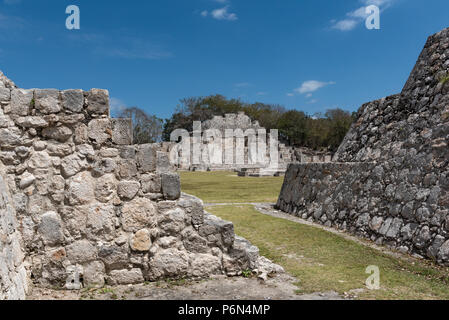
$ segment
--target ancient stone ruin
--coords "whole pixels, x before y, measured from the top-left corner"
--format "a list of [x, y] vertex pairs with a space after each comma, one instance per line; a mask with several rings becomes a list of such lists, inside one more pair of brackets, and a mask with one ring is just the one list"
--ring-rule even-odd
[[[293, 163], [331, 162], [332, 153], [322, 152], [317, 152], [303, 148], [296, 148], [277, 141], [274, 152], [270, 147], [271, 132], [260, 126], [259, 121], [253, 121], [245, 113], [241, 112], [237, 114], [227, 114], [223, 117], [217, 116], [201, 123], [201, 134], [197, 139], [191, 134], [187, 137], [183, 136], [183, 142], [169, 146], [168, 150], [173, 150], [172, 161], [179, 170], [202, 171], [237, 171], [240, 176], [277, 176], [285, 174], [288, 164]], [[233, 130], [236, 136], [226, 137], [226, 130]], [[243, 156], [240, 162], [236, 156], [237, 152], [241, 152]], [[199, 140], [199, 149], [194, 148], [195, 139]], [[194, 152], [198, 152], [199, 156], [195, 162]], [[258, 135], [256, 139], [251, 139], [252, 134]], [[278, 160], [272, 162], [272, 158]], [[184, 153], [188, 154], [187, 159]], [[276, 161], [276, 165], [271, 164]]]
[[23, 299], [30, 283], [53, 288], [78, 289], [89, 286], [100, 287], [106, 284], [131, 284], [168, 278], [201, 278], [216, 274], [237, 275], [246, 269], [265, 274], [281, 269], [258, 255], [258, 249], [244, 239], [235, 236], [233, 225], [205, 212], [201, 200], [181, 193], [179, 177], [170, 166], [167, 153], [162, 151], [159, 145], [132, 145], [132, 122], [128, 119], [110, 119], [108, 91], [95, 89], [85, 92], [81, 90], [20, 90], [0, 72], [0, 299]]
[[449, 28], [430, 37], [401, 93], [363, 105], [358, 112], [357, 120], [352, 127], [331, 163], [299, 164], [290, 165], [277, 205], [282, 211], [331, 227], [342, 229], [403, 252], [430, 258], [441, 264], [449, 265], [449, 150], [448, 146], [449, 128]]

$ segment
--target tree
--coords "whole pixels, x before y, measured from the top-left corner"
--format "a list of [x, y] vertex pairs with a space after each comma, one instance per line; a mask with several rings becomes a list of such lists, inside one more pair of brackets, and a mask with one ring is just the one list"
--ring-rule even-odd
[[306, 147], [317, 150], [331, 150], [335, 151], [343, 140], [351, 125], [354, 120], [354, 116], [344, 110], [338, 109], [333, 109], [329, 110], [324, 114], [316, 114], [313, 116], [308, 116], [304, 112], [296, 110], [287, 110], [282, 106], [274, 104], [267, 104], [258, 102], [251, 104], [243, 102], [238, 99], [228, 99], [221, 95], [213, 95], [205, 97], [192, 97], [181, 100], [176, 111], [169, 120], [168, 118], [164, 124], [163, 137], [164, 141], [169, 141], [171, 132], [177, 129], [184, 129], [190, 132], [193, 130], [193, 122], [198, 120], [202, 122], [211, 119], [215, 116], [223, 116], [228, 113], [234, 113], [243, 112], [254, 121], [258, 121], [260, 125], [268, 130], [275, 129], [279, 130], [281, 141], [287, 141], [290, 145], [295, 146]]
[[304, 112], [294, 110], [290, 110], [282, 114], [278, 122], [278, 127], [281, 138], [288, 141], [289, 145], [296, 146], [302, 146], [306, 143], [307, 137], [307, 118]]
[[141, 144], [154, 143], [162, 141], [162, 136], [163, 120], [159, 118], [154, 115], [149, 115], [144, 111], [137, 107], [129, 107], [131, 108], [126, 108], [120, 111], [118, 115], [119, 118], [128, 118], [132, 119], [133, 123], [133, 128], [134, 144]]
[[330, 134], [327, 142], [331, 150], [336, 151], [345, 137], [350, 128], [353, 121], [353, 117], [349, 112], [339, 109], [333, 109], [327, 111], [325, 115], [328, 120], [329, 118], [330, 124]]

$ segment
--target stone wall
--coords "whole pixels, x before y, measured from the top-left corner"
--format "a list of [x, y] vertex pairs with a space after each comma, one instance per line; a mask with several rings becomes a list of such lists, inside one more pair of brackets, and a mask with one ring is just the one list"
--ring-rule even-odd
[[[110, 119], [109, 114], [109, 96], [106, 90], [93, 89], [87, 92], [79, 90], [26, 90], [18, 88], [1, 74], [0, 99], [0, 161], [5, 167], [5, 176], [13, 199], [5, 214], [2, 210], [0, 227], [7, 223], [8, 235], [14, 235], [13, 212], [14, 207], [23, 240], [22, 247], [30, 276], [34, 283], [42, 286], [75, 289], [87, 286], [101, 287], [105, 284], [129, 284], [166, 278], [205, 277], [214, 274], [236, 275], [247, 269], [257, 269], [264, 273], [258, 254], [258, 249], [245, 240], [235, 236], [232, 223], [224, 221], [205, 212], [201, 200], [181, 193], [179, 176], [173, 172], [163, 145], [132, 145], [132, 124], [130, 119]], [[6, 266], [12, 268], [9, 251], [20, 252], [16, 238], [6, 237], [10, 243], [6, 248]], [[21, 257], [17, 256], [14, 266], [20, 268]], [[8, 287], [1, 286], [0, 298]], [[16, 269], [22, 276], [24, 269]], [[11, 270], [11, 280], [16, 281]], [[16, 298], [17, 293], [7, 297]], [[1, 269], [5, 265], [0, 261]]]
[[0, 163], [0, 300], [9, 299], [24, 299], [28, 286], [28, 278], [24, 264], [24, 253], [22, 249], [22, 239], [18, 228], [19, 226], [16, 217], [16, 213], [11, 200], [8, 186], [4, 178], [4, 168]]
[[[326, 152], [317, 152], [304, 148], [298, 148], [292, 147], [283, 143], [278, 144], [277, 152], [278, 162], [275, 168], [271, 167], [269, 163], [270, 159], [270, 151], [269, 147], [270, 135], [265, 128], [261, 127], [258, 121], [254, 121], [242, 112], [236, 114], [226, 114], [224, 117], [220, 116], [216, 116], [209, 120], [202, 122], [201, 127], [202, 131], [201, 141], [199, 150], [200, 156], [200, 163], [194, 163], [194, 158], [193, 154], [194, 150], [193, 143], [195, 138], [190, 137], [187, 143], [190, 145], [190, 155], [187, 162], [183, 157], [183, 143], [177, 144], [172, 144], [169, 149], [173, 151], [172, 160], [176, 167], [182, 170], [201, 171], [238, 171], [241, 176], [256, 175], [277, 175], [285, 173], [289, 163], [304, 163], [329, 162], [333, 155]], [[265, 161], [261, 160], [261, 155], [256, 154], [252, 155], [250, 143], [254, 143], [252, 150], [258, 150], [259, 146], [258, 142], [249, 139], [238, 141], [236, 137], [226, 138], [224, 131], [228, 129], [234, 130], [241, 129], [243, 134], [248, 130], [252, 130], [256, 135], [262, 132], [266, 133], [266, 145]], [[222, 138], [218, 141], [222, 148], [218, 151], [213, 147], [216, 142], [216, 136], [212, 138], [205, 134], [207, 130], [218, 130]], [[243, 163], [238, 163], [235, 153], [238, 149], [243, 151]], [[227, 154], [233, 156], [228, 158]]]
[[349, 231], [358, 235], [406, 252], [430, 258], [442, 264], [449, 265], [449, 149], [447, 145], [449, 137], [449, 81], [445, 80], [449, 72], [449, 28], [429, 38], [410, 77], [401, 93], [363, 105], [358, 112], [356, 121], [334, 157], [334, 164], [290, 165], [277, 206], [287, 212], [313, 221]]

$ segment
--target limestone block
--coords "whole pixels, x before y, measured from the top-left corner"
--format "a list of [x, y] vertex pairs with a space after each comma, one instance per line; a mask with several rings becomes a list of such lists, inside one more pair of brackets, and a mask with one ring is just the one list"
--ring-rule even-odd
[[60, 216], [55, 212], [46, 212], [41, 218], [41, 222], [38, 227], [38, 231], [42, 236], [44, 243], [49, 246], [54, 246], [62, 244], [64, 240], [64, 237], [62, 227], [62, 222]]
[[22, 144], [23, 142], [21, 133], [19, 129], [14, 127], [15, 128], [1, 128], [0, 131], [0, 144], [2, 147], [15, 146]]
[[61, 107], [59, 97], [59, 91], [55, 89], [37, 89], [34, 93], [35, 104], [35, 108], [43, 114], [48, 114], [57, 113], [61, 111]]
[[199, 234], [207, 239], [209, 243], [214, 244], [221, 247], [230, 247], [234, 244], [235, 238], [234, 227], [232, 223], [223, 220], [215, 216], [208, 214], [206, 214], [204, 218], [204, 223], [199, 229]]
[[140, 173], [144, 173], [152, 172], [156, 171], [157, 159], [157, 153], [156, 146], [155, 146], [151, 144], [145, 144], [147, 145], [142, 145], [138, 146], [137, 152], [136, 154], [136, 158]]
[[135, 268], [134, 269], [128, 270], [127, 269], [121, 270], [115, 270], [111, 271], [108, 277], [108, 283], [112, 285], [123, 285], [136, 284], [144, 282], [144, 278], [141, 269]]
[[112, 142], [118, 145], [131, 145], [133, 142], [133, 128], [132, 119], [111, 119], [112, 125]]
[[149, 263], [149, 268], [148, 275], [151, 281], [157, 280], [163, 278], [179, 278], [187, 275], [189, 270], [189, 258], [187, 253], [172, 248], [170, 249], [162, 250], [156, 253], [151, 259]]
[[142, 175], [140, 180], [142, 185], [141, 189], [144, 194], [151, 193], [161, 193], [162, 188], [161, 183], [161, 176], [157, 174], [144, 174], [146, 175]]
[[178, 174], [170, 173], [165, 173], [161, 174], [161, 185], [163, 194], [166, 200], [176, 200], [180, 198], [181, 194], [181, 188], [180, 179]]
[[17, 125], [24, 128], [44, 128], [48, 126], [49, 124], [44, 118], [37, 116], [29, 116], [25, 117], [19, 117], [16, 121]]
[[94, 184], [93, 179], [90, 173], [86, 171], [78, 174], [70, 179], [68, 183], [67, 197], [69, 204], [74, 206], [78, 205], [82, 205], [90, 203], [94, 200]]
[[109, 116], [109, 93], [107, 90], [95, 89], [91, 89], [87, 95], [87, 110], [89, 114], [96, 116], [107, 115]]
[[71, 263], [85, 263], [93, 261], [97, 259], [97, 248], [87, 240], [79, 240], [70, 245], [66, 247], [67, 257]]
[[204, 206], [203, 201], [195, 197], [185, 196], [184, 196], [179, 200], [178, 205], [183, 208], [190, 217], [193, 225], [195, 226], [199, 226], [203, 224], [204, 220]]
[[220, 258], [209, 254], [190, 254], [191, 265], [190, 266], [189, 275], [196, 278], [206, 278], [212, 275], [217, 274], [221, 274], [222, 264]]
[[63, 126], [60, 126], [56, 127], [48, 127], [43, 129], [42, 131], [42, 135], [46, 138], [56, 140], [60, 142], [65, 142], [71, 137], [73, 133], [72, 131], [69, 127]]
[[34, 93], [32, 90], [16, 89], [12, 89], [11, 92], [11, 101], [10, 105], [11, 113], [17, 115], [23, 116], [27, 116], [29, 114], [31, 107], [32, 109], [32, 104], [34, 97]]
[[95, 144], [100, 145], [104, 144], [106, 142], [112, 137], [111, 120], [109, 119], [94, 119], [89, 122], [88, 127], [88, 136]]
[[158, 220], [158, 225], [161, 230], [167, 235], [176, 235], [180, 233], [187, 225], [188, 220], [184, 210], [179, 208], [175, 208], [177, 209], [170, 210], [159, 215]]
[[118, 168], [120, 177], [124, 179], [128, 179], [133, 177], [137, 175], [138, 172], [137, 167], [136, 161], [132, 159], [124, 159], [119, 161]]
[[100, 239], [105, 239], [109, 241], [114, 239], [115, 229], [114, 219], [115, 215], [115, 211], [113, 205], [96, 204], [98, 205], [91, 205], [84, 209], [87, 211], [86, 231], [88, 238], [93, 240]]
[[11, 97], [11, 90], [8, 88], [0, 88], [0, 101], [3, 102], [10, 101]]
[[182, 233], [183, 244], [187, 251], [195, 253], [208, 253], [209, 249], [208, 247], [207, 240], [199, 235], [192, 227], [185, 229]]
[[112, 174], [107, 174], [103, 176], [96, 180], [94, 193], [97, 200], [101, 202], [106, 203], [110, 201], [115, 197], [117, 188], [117, 181], [114, 175]]
[[138, 231], [131, 237], [130, 244], [132, 250], [140, 252], [144, 252], [149, 251], [152, 243], [151, 240], [151, 236], [150, 232], [146, 229], [143, 229]]
[[147, 228], [153, 228], [157, 222], [156, 218], [157, 214], [157, 210], [156, 209], [151, 201], [145, 198], [136, 198], [133, 200], [125, 204], [122, 209], [122, 220], [123, 230], [130, 232], [136, 232], [142, 229]]
[[105, 282], [105, 268], [104, 264], [100, 261], [95, 261], [88, 263], [83, 266], [84, 271], [83, 275], [84, 285], [90, 287], [98, 288], [102, 288], [104, 286]]
[[82, 90], [66, 90], [61, 92], [62, 104], [62, 105], [66, 111], [69, 111], [74, 113], [78, 113], [82, 111], [83, 110], [84, 102], [84, 95]]
[[88, 140], [88, 128], [85, 124], [81, 123], [80, 123], [74, 126], [74, 142], [77, 144], [82, 144], [87, 142]]
[[62, 159], [61, 164], [61, 172], [64, 177], [65, 178], [69, 178], [75, 175], [88, 167], [88, 163], [85, 159], [81, 159], [78, 155], [74, 154], [66, 157]]
[[168, 153], [164, 152], [159, 152], [158, 150], [157, 155], [157, 165], [156, 169], [157, 173], [167, 173], [175, 171], [171, 163], [170, 162]]
[[129, 264], [129, 253], [126, 246], [108, 245], [100, 247], [98, 255], [102, 261], [105, 265], [107, 269], [120, 269], [127, 268]]
[[117, 193], [120, 198], [123, 199], [128, 200], [132, 200], [137, 194], [140, 188], [140, 183], [136, 181], [121, 181], [118, 185]]

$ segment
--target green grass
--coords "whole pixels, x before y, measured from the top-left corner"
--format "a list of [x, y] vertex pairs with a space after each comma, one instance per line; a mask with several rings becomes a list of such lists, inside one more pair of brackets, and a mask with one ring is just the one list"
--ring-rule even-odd
[[200, 198], [206, 203], [243, 203], [266, 202], [276, 202], [282, 186], [283, 181], [283, 177], [250, 177], [238, 177], [236, 173], [232, 172], [180, 172], [182, 188], [183, 192], [191, 194]]
[[[298, 293], [324, 292], [333, 290], [342, 294], [354, 289], [366, 289], [365, 282], [369, 275], [364, 272], [369, 265], [377, 265], [380, 269], [380, 290], [366, 290], [357, 296], [362, 299], [449, 299], [449, 272], [447, 268], [438, 267], [428, 261], [409, 259], [397, 259], [371, 248], [320, 229], [261, 214], [249, 205], [228, 205], [206, 208], [209, 212], [234, 223], [237, 234], [246, 238], [261, 249], [261, 254], [281, 265], [291, 274], [298, 279]], [[230, 172], [193, 173], [181, 172], [183, 191], [198, 196], [206, 202], [217, 203], [274, 202], [277, 198], [284, 178], [237, 178]]]
[[443, 85], [449, 81], [449, 75], [447, 75], [443, 77], [440, 81]]
[[447, 269], [439, 268], [425, 261], [405, 260], [397, 259], [373, 249], [318, 228], [264, 215], [256, 211], [252, 206], [243, 205], [239, 206], [229, 206], [211, 207], [207, 210], [224, 219], [234, 222], [236, 233], [248, 239], [261, 250], [261, 254], [281, 265], [291, 274], [299, 280], [298, 285], [300, 294], [318, 292], [335, 291], [342, 294], [351, 290], [365, 288], [365, 282], [369, 275], [364, 273], [368, 266], [373, 265], [380, 267], [380, 290], [367, 290], [358, 296], [363, 299], [449, 299], [449, 275]]

